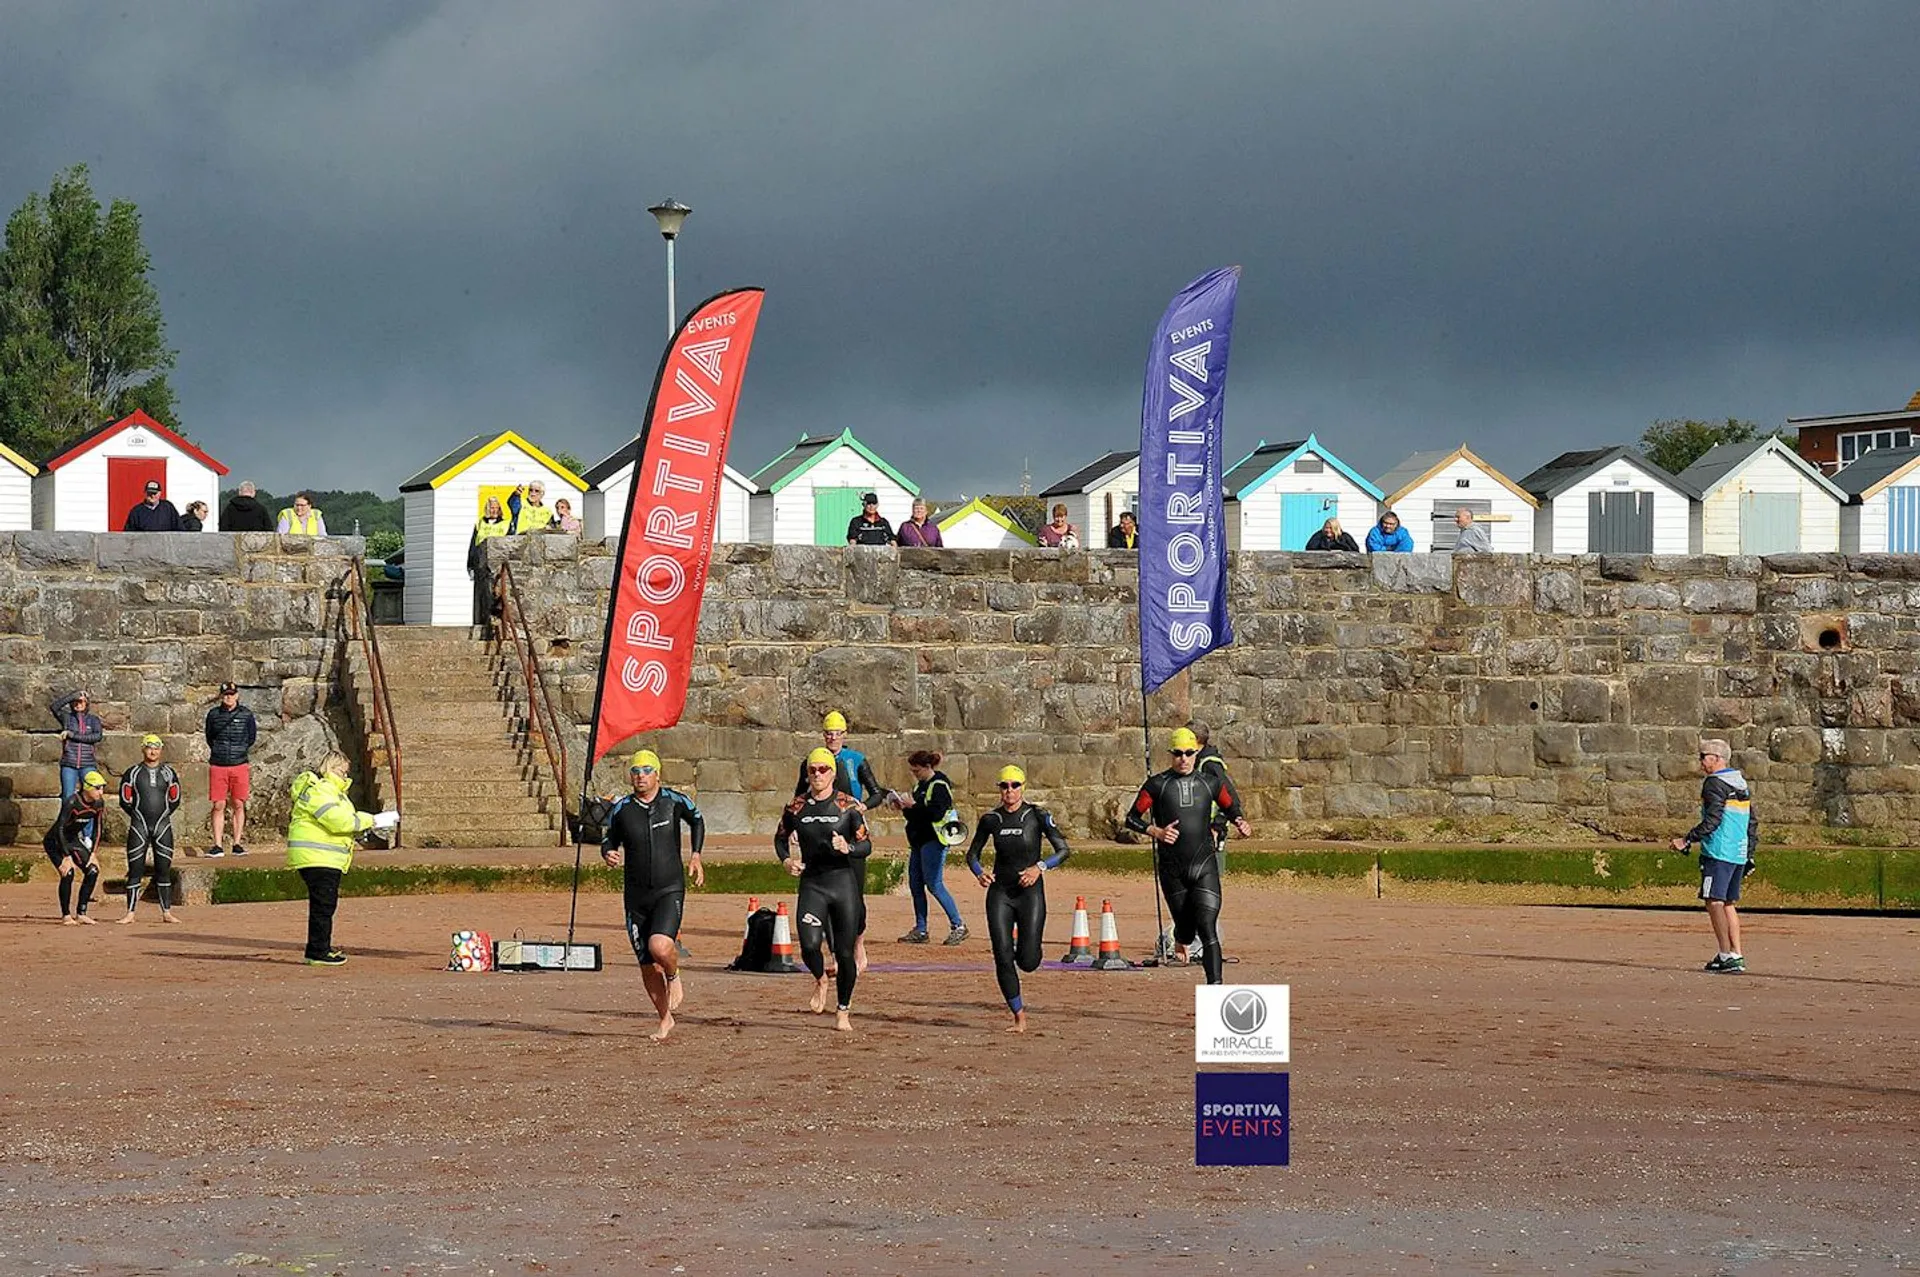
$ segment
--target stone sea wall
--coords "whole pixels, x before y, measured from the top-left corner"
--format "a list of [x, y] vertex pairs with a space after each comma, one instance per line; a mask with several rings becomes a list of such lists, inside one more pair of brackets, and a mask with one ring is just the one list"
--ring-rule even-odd
[[233, 679], [259, 721], [260, 741], [253, 754], [252, 822], [269, 843], [283, 838], [291, 777], [337, 743], [342, 735], [328, 711], [341, 653], [345, 603], [337, 592], [363, 544], [358, 538], [315, 539], [255, 533], [110, 534], [21, 532], [0, 534], [0, 842], [36, 843], [58, 810], [60, 740], [46, 703], [56, 694], [86, 686], [107, 731], [98, 753], [112, 777], [139, 760], [141, 735], [158, 732], [184, 781], [185, 803], [176, 824], [183, 847], [200, 844], [210, 826], [203, 722], [222, 682]]
[[[1553, 838], [1585, 830], [1640, 836], [1683, 829], [1697, 807], [1696, 741], [1704, 730], [1731, 740], [1764, 822], [1911, 836], [1920, 824], [1909, 800], [1920, 778], [1920, 556], [1659, 557], [1384, 556], [1263, 553], [1232, 556], [1230, 593], [1237, 643], [1207, 657], [1150, 700], [1155, 737], [1193, 715], [1209, 721], [1263, 833], [1307, 837], [1395, 829], [1438, 835], [1461, 829]], [[993, 800], [993, 774], [1008, 760], [1026, 767], [1032, 791], [1078, 836], [1110, 837], [1143, 769], [1133, 553], [1120, 551], [854, 549], [740, 545], [716, 547], [684, 723], [649, 740], [668, 760], [669, 782], [693, 787], [716, 830], [767, 831], [826, 710], [843, 709], [884, 784], [907, 785], [906, 752], [938, 749], [974, 811]], [[612, 561], [606, 547], [548, 535], [494, 543], [495, 558], [513, 563], [548, 679], [575, 723], [589, 719]], [[609, 790], [625, 784], [611, 759], [594, 779]]]

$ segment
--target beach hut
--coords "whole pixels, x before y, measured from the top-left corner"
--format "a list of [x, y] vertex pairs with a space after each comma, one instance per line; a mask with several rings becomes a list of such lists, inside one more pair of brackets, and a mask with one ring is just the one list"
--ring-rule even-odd
[[1681, 555], [1689, 552], [1692, 507], [1699, 494], [1628, 446], [1565, 452], [1519, 481], [1540, 504], [1535, 520], [1535, 552], [1543, 554], [1631, 553]]
[[1759, 555], [1788, 552], [1833, 552], [1839, 548], [1840, 509], [1849, 499], [1821, 470], [1775, 436], [1746, 442], [1723, 444], [1710, 450], [1676, 477], [1701, 495], [1693, 510], [1692, 551], [1712, 555]]
[[587, 484], [512, 430], [489, 436], [477, 436], [443, 456], [401, 485], [407, 549], [403, 614], [407, 624], [471, 625], [473, 617], [473, 591], [466, 564], [471, 535], [488, 497], [497, 495], [504, 506], [516, 487], [542, 481], [548, 506], [561, 494], [580, 502]]
[[895, 527], [910, 517], [912, 503], [920, 488], [846, 430], [837, 435], [810, 438], [803, 435], [798, 443], [750, 477], [754, 488], [749, 501], [749, 540], [759, 543], [782, 544], [845, 545], [847, 524], [862, 513], [862, 496], [870, 490], [878, 496], [880, 513]]
[[1139, 451], [1109, 452], [1072, 473], [1039, 494], [1049, 518], [1053, 504], [1066, 504], [1070, 521], [1081, 529], [1085, 546], [1105, 546], [1108, 531], [1116, 526], [1121, 512], [1138, 513], [1139, 473]]
[[1920, 446], [1901, 448], [1873, 448], [1830, 477], [1849, 499], [1840, 511], [1839, 548], [1844, 553], [1920, 553]]
[[1032, 547], [1038, 544], [1037, 537], [997, 506], [982, 498], [976, 498], [948, 513], [944, 514], [937, 520], [943, 545], [948, 548], [966, 549], [970, 548], [997, 549]]
[[1309, 435], [1308, 439], [1269, 445], [1264, 441], [1224, 476], [1224, 508], [1229, 549], [1302, 551], [1310, 537], [1333, 517], [1361, 544], [1374, 518], [1383, 493]]
[[[1462, 506], [1472, 511], [1476, 521], [1488, 524], [1494, 553], [1533, 553], [1536, 498], [1480, 458], [1463, 444], [1454, 450], [1415, 452], [1377, 480], [1376, 486], [1383, 491], [1382, 506], [1395, 511], [1413, 540], [1416, 552], [1450, 551], [1458, 537], [1455, 514]], [[1363, 543], [1364, 529], [1354, 535]]]
[[32, 479], [38, 472], [38, 467], [0, 443], [0, 531], [24, 531], [32, 529]]
[[[582, 513], [583, 535], [590, 540], [613, 539], [619, 535], [619, 523], [627, 507], [637, 441], [630, 442], [588, 470], [583, 477], [588, 484]], [[724, 466], [715, 527], [715, 543], [745, 542], [748, 538], [749, 520], [749, 499], [754, 490], [753, 481], [730, 466]]]
[[32, 482], [32, 525], [36, 530], [114, 532], [123, 529], [128, 512], [143, 500], [148, 481], [160, 482], [163, 496], [184, 515], [192, 501], [206, 501], [209, 510], [205, 530], [217, 530], [220, 480], [229, 468], [140, 410], [87, 432], [46, 462]]

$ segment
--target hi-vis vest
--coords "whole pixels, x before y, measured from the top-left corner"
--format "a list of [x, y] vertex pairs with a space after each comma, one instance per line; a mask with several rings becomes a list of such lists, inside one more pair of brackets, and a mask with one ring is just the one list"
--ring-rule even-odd
[[301, 518], [292, 507], [281, 509], [278, 516], [279, 521], [287, 523], [290, 534], [314, 536], [319, 534], [322, 514], [320, 510], [311, 507], [305, 519]]
[[325, 867], [345, 871], [351, 864], [355, 836], [372, 830], [373, 815], [357, 811], [347, 796], [348, 782], [343, 778], [310, 772], [302, 772], [291, 785], [293, 804], [287, 839], [287, 862], [290, 868]]

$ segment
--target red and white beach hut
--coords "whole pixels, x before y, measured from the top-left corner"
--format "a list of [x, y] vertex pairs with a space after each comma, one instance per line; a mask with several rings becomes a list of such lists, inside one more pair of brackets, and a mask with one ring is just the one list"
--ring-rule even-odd
[[220, 480], [230, 469], [140, 410], [88, 432], [48, 460], [33, 481], [33, 527], [45, 531], [120, 531], [131, 508], [143, 500], [146, 482], [158, 480], [163, 494], [183, 515], [192, 501], [205, 501], [210, 511], [204, 529], [217, 530]]

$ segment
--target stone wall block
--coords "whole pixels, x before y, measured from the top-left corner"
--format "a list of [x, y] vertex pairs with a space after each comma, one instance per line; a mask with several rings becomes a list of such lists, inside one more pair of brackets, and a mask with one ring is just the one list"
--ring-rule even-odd
[[1391, 592], [1404, 593], [1451, 593], [1454, 587], [1454, 561], [1451, 555], [1381, 553], [1368, 556], [1368, 568], [1377, 587]]
[[[68, 573], [92, 569], [96, 565], [97, 543], [108, 538], [85, 532], [15, 532], [13, 536], [14, 558], [21, 570], [42, 573]], [[144, 534], [120, 534], [130, 536]]]
[[1681, 605], [1689, 613], [1752, 613], [1758, 608], [1758, 591], [1756, 582], [1751, 580], [1719, 579], [1696, 579], [1683, 582], [1681, 589]]
[[1522, 607], [1531, 605], [1533, 594], [1532, 570], [1527, 557], [1516, 555], [1454, 556], [1454, 592], [1462, 603], [1476, 607]]
[[901, 563], [896, 554], [871, 552], [873, 548], [862, 550], [849, 550], [846, 568], [847, 597], [853, 601], [870, 604], [892, 604], [901, 574]]
[[1702, 675], [1698, 669], [1670, 668], [1647, 668], [1630, 676], [1627, 682], [1630, 721], [1636, 724], [1692, 724], [1698, 722], [1702, 692]]

